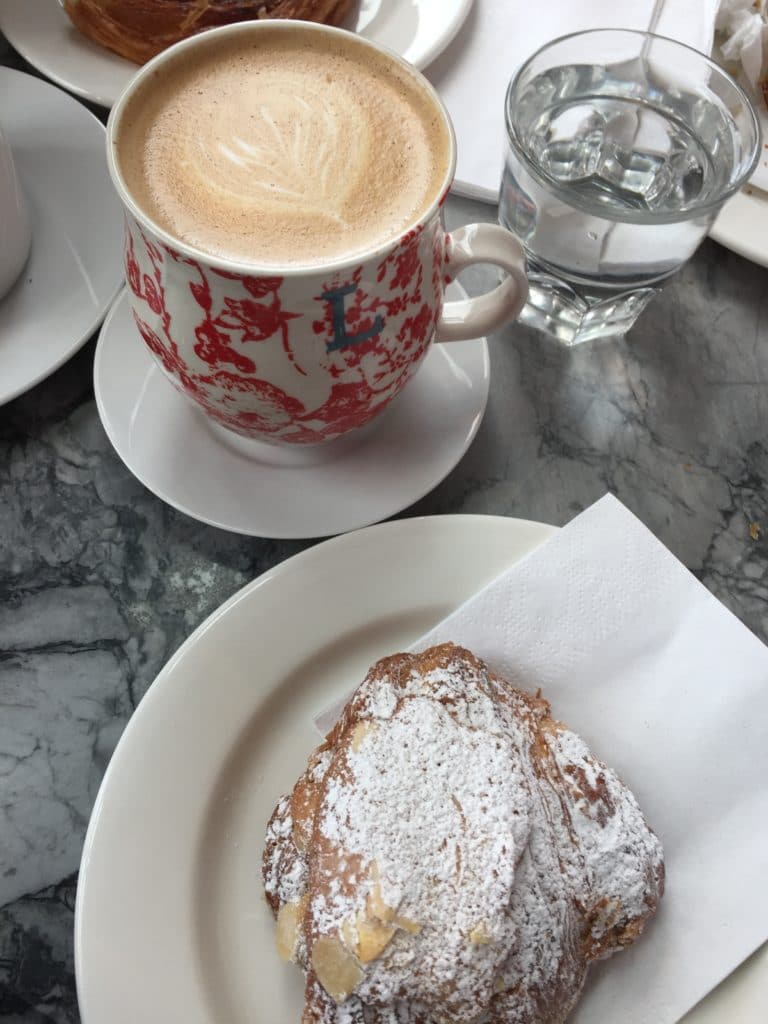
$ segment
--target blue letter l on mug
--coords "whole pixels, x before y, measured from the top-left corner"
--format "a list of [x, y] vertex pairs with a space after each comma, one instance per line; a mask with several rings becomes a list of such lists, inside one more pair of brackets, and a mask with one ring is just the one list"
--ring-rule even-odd
[[382, 316], [376, 315], [373, 325], [364, 331], [351, 335], [347, 333], [345, 319], [345, 296], [356, 292], [356, 285], [351, 283], [332, 290], [322, 293], [321, 299], [329, 303], [331, 307], [332, 322], [334, 338], [326, 342], [326, 351], [330, 352], [361, 343], [380, 333], [384, 326], [384, 320]]

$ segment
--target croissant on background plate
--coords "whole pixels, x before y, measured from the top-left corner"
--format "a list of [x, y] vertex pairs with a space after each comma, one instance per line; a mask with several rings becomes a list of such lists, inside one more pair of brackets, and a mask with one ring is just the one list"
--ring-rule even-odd
[[377, 663], [347, 704], [339, 722], [312, 756], [292, 792], [278, 803], [267, 828], [262, 872], [268, 901], [276, 917], [278, 952], [304, 969], [306, 1024], [563, 1024], [578, 999], [590, 964], [634, 943], [655, 911], [664, 887], [663, 851], [631, 792], [566, 726], [552, 718], [547, 701], [512, 687], [469, 652], [451, 643], [415, 655], [399, 654]]
[[353, 7], [355, 0], [63, 0], [64, 8], [77, 29], [93, 41], [138, 64], [142, 64], [179, 40], [208, 29], [239, 21], [273, 18], [299, 19], [334, 25], [340, 25]]

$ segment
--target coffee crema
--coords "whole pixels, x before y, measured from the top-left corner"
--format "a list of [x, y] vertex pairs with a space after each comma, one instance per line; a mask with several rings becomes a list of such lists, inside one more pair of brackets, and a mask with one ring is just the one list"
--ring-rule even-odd
[[448, 173], [450, 138], [441, 113], [426, 89], [399, 65], [355, 41], [292, 26], [287, 30], [242, 32], [184, 52], [143, 81], [124, 109], [116, 143], [118, 165], [137, 206], [168, 234], [208, 254], [251, 264], [312, 266], [361, 253], [395, 238], [418, 219], [435, 199]]

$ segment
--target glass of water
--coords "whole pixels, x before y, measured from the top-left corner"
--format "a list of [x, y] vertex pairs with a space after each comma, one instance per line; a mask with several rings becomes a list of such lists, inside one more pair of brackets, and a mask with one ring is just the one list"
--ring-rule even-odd
[[647, 33], [607, 29], [567, 35], [543, 47], [524, 64], [509, 86], [505, 105], [507, 144], [499, 213], [501, 222], [521, 239], [528, 261], [531, 294], [520, 319], [570, 345], [598, 337], [625, 333], [661, 285], [691, 256], [708, 231], [723, 204], [750, 177], [759, 156], [760, 134], [756, 115], [746, 95], [727, 73], [706, 56], [680, 43]]

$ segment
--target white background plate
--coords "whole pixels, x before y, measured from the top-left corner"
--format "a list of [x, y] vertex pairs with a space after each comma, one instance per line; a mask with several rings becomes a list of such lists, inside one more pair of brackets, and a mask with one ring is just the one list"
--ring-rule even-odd
[[0, 404], [5, 403], [44, 379], [77, 351], [97, 328], [122, 281], [122, 212], [106, 168], [104, 127], [88, 110], [61, 90], [22, 72], [0, 68], [0, 122], [10, 143], [21, 184], [30, 208], [33, 236], [31, 254], [14, 288], [0, 300]]
[[710, 237], [732, 251], [764, 267], [768, 267], [768, 194], [748, 184], [745, 189], [735, 195], [724, 207], [710, 231]]
[[[132, 718], [114, 754], [98, 796], [85, 842], [76, 906], [75, 965], [83, 1024], [168, 1024], [299, 1024], [302, 983], [297, 969], [280, 963], [274, 948], [273, 922], [261, 892], [260, 862], [265, 824], [278, 797], [290, 789], [317, 740], [311, 716], [350, 688], [378, 657], [406, 647], [509, 565], [552, 535], [553, 527], [500, 517], [446, 516], [388, 523], [329, 541], [284, 562], [240, 591], [197, 629], [161, 672]], [[768, 990], [768, 958], [763, 951], [686, 1019], [686, 1024], [753, 1024], [763, 1020]]]
[[[139, 480], [165, 502], [196, 519], [234, 532], [276, 538], [300, 538], [325, 536], [355, 529], [388, 517], [416, 501], [446, 477], [467, 450], [482, 420], [489, 389], [488, 349], [484, 339], [433, 346], [414, 378], [378, 419], [360, 431], [322, 447], [283, 449], [250, 441], [216, 425], [168, 382], [137, 333], [124, 292], [108, 315], [100, 336], [94, 364], [94, 386], [99, 413], [106, 431], [119, 456]], [[456, 281], [446, 290], [449, 300], [467, 296]]]
[[[0, 0], [0, 29], [14, 47], [38, 70], [75, 94], [106, 107], [111, 107], [137, 69], [136, 65], [93, 43], [76, 30], [57, 0]], [[423, 68], [451, 42], [471, 8], [473, 0], [362, 0], [357, 14], [349, 26], [373, 41], [393, 49], [419, 68]]]

